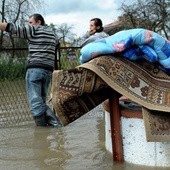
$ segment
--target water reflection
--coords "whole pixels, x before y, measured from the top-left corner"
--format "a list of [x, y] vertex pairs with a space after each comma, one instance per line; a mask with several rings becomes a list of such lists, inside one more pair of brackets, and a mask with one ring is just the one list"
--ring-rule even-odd
[[34, 145], [33, 143], [34, 149], [34, 158], [38, 161], [34, 162], [36, 163], [36, 167], [40, 169], [60, 169], [62, 170], [65, 164], [66, 164], [66, 160], [69, 159], [70, 156], [68, 151], [64, 148], [65, 142], [65, 137], [64, 130], [51, 128], [35, 128], [34, 135], [34, 140], [33, 138]]
[[170, 168], [154, 168], [140, 166], [136, 166], [131, 164], [125, 163], [118, 163], [112, 162], [112, 155], [105, 150], [105, 139], [104, 120], [104, 116], [102, 112], [95, 113], [93, 112], [86, 115], [69, 125], [65, 127], [60, 129], [50, 128], [41, 128], [35, 127], [34, 123], [30, 124], [26, 126], [18, 126], [14, 128], [2, 128], [0, 131], [0, 170], [16, 170], [20, 169], [29, 170], [86, 170], [135, 170], [165, 170]]

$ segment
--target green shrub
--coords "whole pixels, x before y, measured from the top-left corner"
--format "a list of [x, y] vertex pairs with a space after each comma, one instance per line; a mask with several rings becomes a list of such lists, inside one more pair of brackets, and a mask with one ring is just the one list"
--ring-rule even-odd
[[62, 50], [61, 52], [60, 61], [60, 69], [64, 69], [62, 70], [66, 69], [70, 69], [74, 68], [80, 64], [79, 61], [80, 51], [79, 49], [74, 51], [76, 52], [73, 54], [74, 58], [72, 59], [70, 58], [69, 60], [69, 53], [67, 52], [67, 48], [66, 50]]
[[9, 80], [24, 79], [25, 76], [26, 64], [25, 62], [15, 62], [11, 59], [7, 61], [1, 61], [0, 64], [0, 81]]

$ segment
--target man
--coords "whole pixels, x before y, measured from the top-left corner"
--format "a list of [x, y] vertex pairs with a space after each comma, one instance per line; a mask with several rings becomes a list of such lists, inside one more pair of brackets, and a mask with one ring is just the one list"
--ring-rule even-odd
[[0, 23], [0, 30], [8, 32], [12, 35], [14, 34], [21, 38], [27, 39], [29, 52], [28, 55], [28, 61], [26, 73], [26, 85], [27, 95], [31, 112], [37, 126], [47, 126], [60, 127], [61, 125], [55, 114], [51, 109], [46, 103], [46, 99], [48, 91], [49, 84], [51, 80], [52, 74], [54, 67], [55, 53], [56, 43], [57, 43], [55, 35], [53, 31], [49, 26], [45, 26], [45, 22], [43, 17], [39, 14], [34, 14], [29, 17], [29, 22], [28, 26], [18, 26], [12, 23]]
[[85, 36], [83, 38], [86, 40], [82, 43], [81, 47], [82, 47], [89, 43], [99, 39], [104, 38], [108, 36], [110, 36], [104, 32], [103, 29], [103, 24], [101, 20], [102, 19], [96, 18], [94, 18], [90, 20], [89, 26], [89, 30]]

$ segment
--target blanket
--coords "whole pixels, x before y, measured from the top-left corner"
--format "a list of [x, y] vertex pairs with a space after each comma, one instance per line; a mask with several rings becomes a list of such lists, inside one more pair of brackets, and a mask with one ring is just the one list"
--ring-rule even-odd
[[81, 63], [84, 63], [98, 56], [109, 54], [119, 53], [122, 57], [127, 58], [133, 61], [140, 60], [146, 60], [152, 63], [156, 62], [160, 64], [160, 68], [166, 72], [170, 73], [170, 42], [166, 39], [160, 35], [155, 32], [148, 30], [140, 28], [135, 28], [137, 29], [132, 29], [120, 31], [108, 37], [98, 40], [88, 44], [81, 49], [81, 53], [80, 60]]
[[113, 89], [132, 100], [139, 104], [144, 108], [143, 110], [145, 126], [146, 133], [148, 141], [170, 141], [170, 123], [169, 119], [170, 101], [170, 77], [165, 73], [158, 68], [158, 66], [145, 61], [139, 62], [133, 62], [122, 57], [118, 55], [104, 55], [106, 56], [101, 56], [94, 59], [73, 69], [67, 70], [58, 70], [54, 71], [53, 75], [52, 84], [52, 101], [54, 109], [56, 112], [58, 117], [64, 126], [76, 120], [83, 115], [101, 103], [110, 96]]

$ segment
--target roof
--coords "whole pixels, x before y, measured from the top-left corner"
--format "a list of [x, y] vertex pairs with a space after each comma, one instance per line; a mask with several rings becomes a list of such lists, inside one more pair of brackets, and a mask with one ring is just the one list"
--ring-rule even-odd
[[124, 18], [122, 17], [118, 17], [118, 20], [109, 24], [105, 25], [104, 27], [104, 31], [108, 34], [110, 35], [115, 33], [123, 29], [124, 27]]

